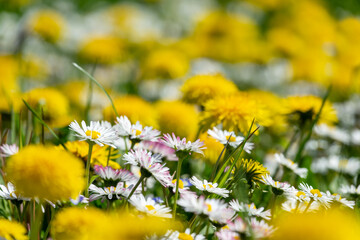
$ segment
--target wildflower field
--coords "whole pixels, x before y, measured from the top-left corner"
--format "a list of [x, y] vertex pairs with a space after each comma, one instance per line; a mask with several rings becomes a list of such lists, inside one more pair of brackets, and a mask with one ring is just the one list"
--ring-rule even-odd
[[268, 239], [273, 240], [360, 240], [360, 2], [349, 0], [141, 0], [126, 1], [104, 0], [0, 0], [0, 239], [15, 240], [114, 240], [161, 239], [200, 240], [205, 239], [236, 240]]

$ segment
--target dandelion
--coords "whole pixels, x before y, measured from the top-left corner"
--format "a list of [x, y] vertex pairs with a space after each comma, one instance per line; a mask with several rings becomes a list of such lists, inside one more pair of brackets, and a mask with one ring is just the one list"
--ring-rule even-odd
[[51, 201], [66, 200], [77, 197], [80, 192], [84, 189], [84, 169], [81, 161], [68, 152], [59, 150], [53, 147], [46, 147], [34, 145], [30, 145], [20, 150], [18, 154], [12, 156], [7, 164], [6, 171], [9, 179], [14, 185], [19, 194], [27, 198], [33, 198], [46, 199]]
[[0, 237], [4, 239], [11, 239], [22, 240], [26, 240], [29, 238], [28, 237], [26, 233], [27, 232], [25, 227], [19, 223], [14, 221], [12, 221], [5, 219], [0, 219]]
[[240, 161], [240, 165], [243, 172], [244, 170], [245, 178], [246, 178], [249, 185], [252, 186], [253, 183], [260, 183], [262, 179], [262, 177], [269, 173], [265, 167], [260, 163], [254, 160], [250, 159], [243, 159]]
[[202, 191], [206, 191], [207, 192], [216, 194], [226, 198], [230, 195], [229, 194], [230, 191], [224, 188], [218, 188], [218, 184], [216, 183], [208, 182], [207, 180], [201, 181], [194, 176], [190, 179], [190, 183], [191, 183], [198, 189]]
[[196, 104], [200, 105], [204, 105], [207, 101], [216, 97], [236, 93], [238, 90], [235, 84], [231, 81], [219, 74], [214, 75], [199, 75], [189, 78], [184, 84], [181, 89], [183, 95], [183, 99], [187, 102]]
[[60, 14], [55, 11], [51, 10], [42, 10], [38, 12], [33, 16], [32, 17], [29, 22], [29, 26], [30, 30], [43, 38], [43, 39], [52, 43], [59, 41], [63, 34], [64, 27], [65, 23], [63, 18]]

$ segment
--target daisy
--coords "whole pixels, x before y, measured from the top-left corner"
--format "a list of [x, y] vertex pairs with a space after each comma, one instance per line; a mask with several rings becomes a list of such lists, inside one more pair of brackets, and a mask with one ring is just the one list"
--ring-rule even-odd
[[241, 239], [238, 233], [236, 232], [231, 231], [227, 229], [222, 228], [217, 232], [215, 232], [216, 237], [220, 240], [239, 240]]
[[331, 202], [331, 198], [326, 195], [326, 193], [321, 192], [317, 189], [313, 189], [313, 187], [305, 183], [300, 183], [300, 184], [299, 188], [310, 198], [310, 202], [315, 201], [320, 203], [327, 208], [329, 207], [329, 203]]
[[112, 127], [106, 126], [108, 124], [101, 124], [100, 122], [96, 121], [91, 121], [89, 126], [86, 125], [85, 121], [81, 121], [81, 128], [80, 126], [76, 120], [74, 120], [70, 125], [70, 129], [75, 132], [77, 137], [79, 137], [81, 141], [85, 140], [94, 142], [99, 145], [101, 146], [108, 145], [114, 147], [113, 143], [117, 138], [116, 132], [115, 131]]
[[340, 188], [340, 192], [343, 194], [348, 195], [359, 196], [360, 194], [360, 185], [356, 187], [357, 186], [352, 185], [348, 186], [349, 185], [342, 185]]
[[[178, 191], [179, 189], [180, 194], [191, 194], [191, 192], [189, 188], [191, 185], [191, 183], [186, 179], [179, 179], [179, 186]], [[173, 192], [175, 193], [176, 189], [176, 179], [174, 179], [170, 182], [173, 183], [169, 186], [172, 187]]]
[[306, 168], [299, 168], [298, 165], [291, 160], [286, 158], [285, 157], [283, 154], [275, 154], [275, 160], [281, 165], [289, 169], [302, 178], [306, 178], [308, 171]]
[[169, 168], [165, 167], [165, 164], [162, 165], [160, 162], [161, 160], [161, 156], [157, 155], [152, 155], [152, 153], [145, 150], [140, 149], [134, 151], [132, 150], [123, 156], [126, 163], [127, 164], [129, 164], [140, 167], [141, 174], [145, 174], [145, 178], [147, 175], [152, 176], [164, 186], [167, 187], [172, 184], [171, 183], [172, 178], [169, 172]]
[[320, 206], [320, 204], [316, 202], [311, 203], [307, 201], [298, 201], [291, 199], [290, 199], [282, 203], [282, 209], [288, 212], [295, 213], [313, 212], [319, 210]]
[[162, 142], [158, 140], [156, 141], [141, 141], [137, 146], [136, 144], [135, 149], [146, 149], [156, 154], [160, 154], [161, 155], [169, 161], [178, 161], [178, 157], [176, 156], [175, 151], [174, 149], [169, 147]]
[[0, 146], [0, 157], [9, 157], [15, 154], [19, 151], [19, 147], [15, 144], [10, 145], [6, 144], [4, 144]]
[[[127, 197], [131, 191], [131, 189], [127, 188], [124, 187], [123, 183], [119, 182], [115, 188], [114, 186], [101, 188], [96, 186], [93, 184], [90, 185], [89, 190], [91, 194], [89, 198], [90, 203], [91, 202], [100, 199], [103, 201], [107, 198], [107, 199], [112, 200], [116, 200], [125, 197]], [[140, 193], [140, 191], [135, 191], [135, 193]]]
[[121, 117], [117, 117], [116, 119], [114, 128], [116, 132], [119, 136], [126, 137], [128, 137], [130, 134], [131, 136], [131, 127], [132, 125], [130, 121], [127, 117], [128, 116], [119, 116]]
[[261, 239], [270, 237], [275, 230], [273, 226], [269, 225], [263, 220], [259, 221], [255, 218], [252, 218], [250, 223], [251, 225], [252, 231], [254, 235], [255, 239]]
[[291, 186], [290, 184], [283, 182], [274, 181], [270, 175], [268, 174], [264, 176], [262, 176], [262, 180], [261, 180], [263, 183], [272, 187], [272, 192], [273, 190], [274, 194], [279, 195], [283, 194], [285, 192], [289, 191], [289, 190]]
[[169, 208], [156, 203], [154, 199], [150, 198], [145, 199], [144, 195], [138, 194], [140, 195], [135, 195], [131, 197], [129, 201], [137, 210], [154, 216], [167, 218], [171, 218], [173, 216], [170, 214], [171, 210], [170, 208]]
[[285, 193], [286, 197], [290, 200], [302, 202], [308, 202], [310, 201], [310, 197], [303, 191], [297, 190], [296, 188], [292, 187], [290, 187]]
[[188, 227], [185, 231], [185, 232], [172, 231], [170, 230], [166, 233], [164, 237], [161, 238], [161, 240], [166, 240], [164, 239], [173, 240], [183, 240], [187, 239], [196, 240], [202, 240], [206, 239], [203, 235], [194, 233], [191, 233], [191, 231]]
[[[208, 130], [208, 134], [219, 142], [225, 145], [228, 143], [231, 147], [235, 148], [241, 144], [244, 140], [244, 137], [238, 136], [233, 132], [234, 131], [229, 132], [225, 130], [219, 130], [218, 128], [214, 127], [211, 131], [211, 129]], [[254, 144], [249, 142], [246, 142], [243, 149], [244, 149], [245, 152], [250, 153], [254, 146]]]
[[239, 212], [244, 212], [248, 213], [249, 216], [255, 216], [263, 218], [267, 220], [269, 220], [271, 215], [270, 210], [268, 210], [264, 211], [264, 207], [257, 209], [254, 203], [249, 204], [241, 203], [236, 199], [229, 201], [230, 208], [231, 207], [234, 211]]
[[224, 188], [220, 188], [216, 187], [219, 185], [216, 183], [209, 182], [206, 180], [202, 181], [193, 176], [191, 180], [190, 178], [191, 185], [192, 184], [198, 189], [202, 191], [205, 191], [210, 193], [214, 193], [221, 196], [225, 198], [229, 196], [229, 193], [230, 191]]
[[137, 179], [134, 175], [134, 174], [129, 171], [125, 169], [113, 169], [112, 167], [108, 166], [106, 167], [98, 165], [95, 165], [94, 168], [95, 174], [100, 176], [102, 179], [110, 181], [114, 181], [119, 180], [127, 182], [133, 182], [137, 180]]
[[355, 205], [355, 202], [354, 201], [350, 201], [345, 198], [342, 198], [341, 195], [336, 193], [332, 194], [328, 191], [326, 192], [327, 198], [328, 196], [331, 200], [332, 198], [333, 203], [338, 203], [346, 206], [353, 209]]
[[158, 138], [161, 132], [157, 130], [147, 126], [143, 127], [140, 123], [141, 122], [136, 122], [136, 124], [131, 126], [131, 128], [130, 139], [140, 141], [144, 140], [151, 141], [156, 141]]
[[24, 198], [16, 194], [16, 191], [14, 186], [10, 181], [9, 183], [8, 181], [7, 186], [3, 185], [0, 185], [0, 198], [6, 199], [9, 200], [23, 200], [27, 201], [31, 199]]
[[174, 149], [175, 149], [176, 152], [185, 152], [189, 153], [194, 152], [198, 153], [203, 154], [202, 149], [205, 149], [204, 144], [204, 143], [199, 140], [199, 139], [192, 143], [191, 141], [186, 141], [186, 138], [180, 139], [180, 137], [176, 137], [174, 133], [172, 133], [172, 137], [170, 134], [165, 134], [163, 137], [162, 142], [166, 145]]

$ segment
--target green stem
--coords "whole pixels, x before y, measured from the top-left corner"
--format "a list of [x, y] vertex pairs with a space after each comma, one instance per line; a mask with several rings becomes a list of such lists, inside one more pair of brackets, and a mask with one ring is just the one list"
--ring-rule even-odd
[[33, 218], [30, 233], [30, 240], [37, 240], [39, 239], [41, 223], [43, 215], [41, 205], [41, 201], [36, 207], [35, 200], [33, 205], [35, 212], [35, 216], [33, 216]]
[[128, 197], [127, 200], [129, 200], [138, 187], [145, 177], [146, 176], [142, 175], [141, 176], [136, 184], [133, 188]]
[[308, 210], [310, 206], [314, 201], [314, 199], [311, 199], [304, 211], [303, 213], [306, 213]]
[[109, 166], [109, 162], [111, 154], [111, 146], [109, 146], [108, 155], [107, 161], [107, 165], [105, 166]]
[[174, 203], [173, 210], [173, 217], [174, 219], [176, 215], [177, 201], [179, 190], [179, 183], [180, 177], [181, 167], [183, 160], [182, 158], [179, 158], [177, 166], [176, 179], [176, 187]]
[[90, 185], [90, 169], [91, 161], [92, 151], [94, 143], [90, 141], [88, 141], [89, 147], [87, 159], [86, 166], [86, 180], [87, 184], [86, 191], [86, 197], [89, 197], [89, 193], [88, 189]]

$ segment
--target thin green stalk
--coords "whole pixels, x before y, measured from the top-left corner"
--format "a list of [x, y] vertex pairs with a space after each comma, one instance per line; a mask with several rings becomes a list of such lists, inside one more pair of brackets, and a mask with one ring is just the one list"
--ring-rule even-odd
[[306, 213], [308, 210], [310, 206], [314, 201], [314, 199], [311, 199], [308, 204], [303, 213]]
[[16, 116], [15, 112], [12, 106], [11, 111], [11, 142], [12, 144], [15, 143], [16, 137], [16, 121], [15, 123]]
[[86, 166], [86, 180], [87, 184], [86, 187], [87, 185], [86, 192], [86, 197], [89, 197], [89, 194], [88, 189], [90, 185], [90, 169], [91, 161], [92, 151], [94, 143], [90, 141], [88, 141], [89, 147], [87, 159]]
[[183, 160], [180, 156], [179, 158], [177, 166], [176, 179], [176, 187], [174, 203], [173, 210], [173, 217], [174, 219], [176, 215], [177, 201], [178, 196], [179, 192], [179, 183], [180, 177], [181, 167]]
[[107, 161], [107, 165], [105, 166], [109, 166], [109, 164], [111, 153], [111, 146], [109, 146], [108, 154]]
[[127, 199], [128, 200], [129, 200], [138, 187], [145, 177], [144, 175], [141, 175], [138, 181], [135, 186], [134, 186]]
[[116, 116], [119, 117], [119, 115], [116, 109], [112, 99], [105, 89], [102, 86], [94, 77], [81, 67], [78, 64], [74, 63], [73, 64], [74, 66], [82, 72], [93, 81], [94, 81], [97, 86], [105, 93], [111, 103], [113, 109]]
[[[36, 204], [33, 205], [35, 211], [35, 215], [33, 218], [33, 219], [30, 232], [30, 240], [37, 240], [39, 239], [41, 223], [43, 216], [41, 205], [41, 201], [36, 207]], [[35, 204], [35, 201], [34, 202]]]
[[[51, 226], [51, 224], [48, 224], [48, 225], [44, 234], [44, 235], [43, 239], [47, 239]], [[54, 217], [55, 213], [55, 208], [51, 207], [50, 206], [51, 212], [50, 223], [51, 223]]]
[[163, 185], [162, 188], [163, 193], [166, 206], [169, 207], [168, 199], [166, 198], [168, 197], [166, 193], [166, 189]]

